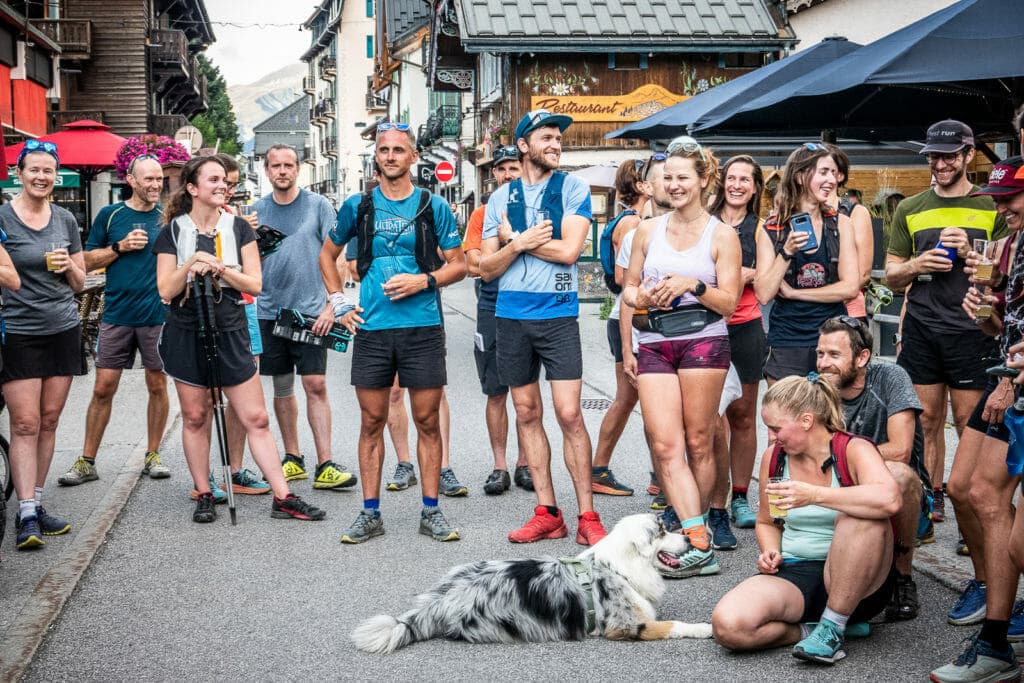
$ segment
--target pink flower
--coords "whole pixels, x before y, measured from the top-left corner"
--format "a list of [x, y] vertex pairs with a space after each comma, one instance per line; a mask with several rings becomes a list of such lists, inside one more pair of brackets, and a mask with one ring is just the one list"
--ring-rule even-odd
[[177, 161], [188, 161], [191, 157], [189, 151], [182, 145], [170, 137], [151, 134], [144, 134], [139, 136], [128, 138], [120, 148], [115, 158], [115, 168], [119, 178], [123, 179], [132, 160], [143, 154], [153, 154], [161, 164]]

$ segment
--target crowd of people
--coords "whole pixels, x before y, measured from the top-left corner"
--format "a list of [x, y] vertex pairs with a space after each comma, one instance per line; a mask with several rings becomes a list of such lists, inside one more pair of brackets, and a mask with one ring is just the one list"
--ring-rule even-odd
[[[754, 528], [759, 549], [756, 573], [723, 596], [712, 615], [715, 640], [732, 651], [791, 645], [798, 658], [830, 664], [844, 657], [844, 638], [869, 635], [868, 619], [913, 620], [920, 610], [911, 562], [916, 545], [933, 542], [947, 491], [975, 574], [947, 616], [952, 624], [982, 624], [958, 658], [932, 672], [932, 681], [1016, 681], [1021, 674], [1010, 642], [1024, 641], [1024, 604], [1013, 602], [1024, 561], [1024, 524], [1012, 507], [1022, 468], [1006, 465], [1011, 433], [1004, 420], [1024, 379], [1021, 301], [1024, 261], [1018, 242], [1024, 222], [1024, 160], [1014, 156], [994, 166], [984, 188], [967, 179], [976, 144], [969, 126], [947, 119], [930, 127], [924, 147], [934, 185], [897, 206], [885, 246], [887, 283], [907, 292], [896, 363], [877, 361], [863, 294], [876, 248], [869, 213], [841, 192], [851, 170], [847, 155], [833, 143], [807, 142], [790, 153], [769, 207], [762, 207], [765, 174], [751, 155], [721, 159], [690, 136], [674, 139], [663, 152], [620, 164], [615, 191], [623, 210], [609, 225], [615, 268], [605, 278], [617, 296], [606, 328], [617, 388], [594, 447], [581, 413], [582, 365], [576, 266], [593, 219], [590, 189], [560, 169], [561, 139], [572, 118], [538, 109], [521, 118], [512, 145], [496, 148], [490, 165], [497, 187], [470, 219], [463, 239], [448, 203], [411, 182], [417, 143], [408, 123], [377, 125], [374, 185], [334, 210], [324, 198], [297, 187], [299, 154], [285, 144], [270, 147], [263, 165], [273, 190], [240, 216], [229, 204], [240, 170], [230, 156], [197, 156], [183, 166], [180, 187], [160, 206], [163, 174], [155, 157], [140, 155], [126, 170], [132, 197], [99, 211], [83, 248], [73, 216], [49, 201], [60, 162], [55, 145], [29, 139], [16, 163], [23, 190], [0, 210], [0, 284], [4, 298], [0, 382], [10, 412], [12, 473], [18, 500], [16, 547], [34, 549], [72, 526], [41, 505], [58, 422], [73, 377], [85, 373], [75, 297], [90, 270], [106, 269], [106, 298], [82, 454], [58, 482], [69, 487], [99, 478], [96, 459], [122, 372], [141, 354], [148, 390], [146, 476], [170, 477], [158, 451], [168, 414], [166, 377], [173, 378], [182, 413], [182, 443], [193, 484], [194, 522], [211, 523], [228, 494], [271, 495], [272, 517], [317, 521], [326, 513], [290, 492], [289, 482], [311, 476], [299, 447], [295, 373], [301, 377], [316, 454], [314, 489], [362, 487], [362, 507], [340, 541], [357, 545], [385, 533], [380, 497], [387, 426], [401, 457], [388, 489], [421, 486], [419, 532], [443, 543], [461, 538], [440, 509], [439, 496], [466, 495], [448, 462], [447, 351], [440, 290], [468, 276], [476, 278], [477, 312], [474, 350], [494, 466], [482, 490], [498, 496], [514, 485], [535, 492], [533, 515], [507, 537], [518, 544], [564, 537], [570, 532], [551, 478], [552, 447], [542, 419], [541, 368], [548, 385], [576, 502], [576, 543], [592, 546], [607, 535], [593, 496], [634, 494], [612, 471], [613, 453], [638, 400], [652, 469], [649, 489], [666, 529], [686, 535], [687, 550], [666, 560], [668, 577], [683, 578], [719, 572], [715, 553], [738, 546], [731, 527]], [[321, 336], [339, 322], [353, 334], [351, 380], [360, 409], [358, 476], [332, 460], [326, 350], [272, 333], [280, 309], [301, 310]], [[219, 484], [210, 468], [212, 415], [221, 392], [228, 403], [224, 440], [231, 477]], [[945, 488], [943, 428], [948, 398], [960, 440]], [[286, 235], [276, 251], [261, 256], [253, 227], [266, 224]], [[272, 434], [260, 375], [270, 377], [284, 456]], [[770, 437], [758, 468], [757, 401], [761, 379], [769, 384], [759, 416]], [[420, 479], [408, 453], [403, 392], [408, 392]], [[512, 475], [507, 458], [510, 395], [519, 449]], [[347, 298], [348, 274], [360, 283], [357, 302]], [[261, 475], [242, 467], [245, 442]], [[755, 479], [761, 504], [754, 511], [747, 493]], [[1024, 143], [1024, 111], [1014, 122]]]

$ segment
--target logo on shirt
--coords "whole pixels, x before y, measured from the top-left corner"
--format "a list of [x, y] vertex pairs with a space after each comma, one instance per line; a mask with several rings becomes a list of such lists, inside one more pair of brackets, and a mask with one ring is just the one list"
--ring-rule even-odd
[[806, 289], [823, 287], [826, 283], [826, 269], [820, 264], [815, 262], [811, 262], [803, 265], [797, 273], [796, 283], [799, 288]]

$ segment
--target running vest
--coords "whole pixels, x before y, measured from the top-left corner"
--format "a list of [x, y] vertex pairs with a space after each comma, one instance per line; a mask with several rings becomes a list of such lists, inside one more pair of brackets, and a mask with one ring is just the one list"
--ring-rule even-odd
[[[415, 224], [415, 249], [414, 256], [421, 273], [429, 273], [442, 267], [445, 262], [438, 252], [438, 244], [435, 228], [434, 214], [431, 205], [431, 194], [427, 189], [419, 188], [420, 198], [416, 213], [411, 222]], [[356, 224], [356, 233], [358, 249], [357, 264], [357, 271], [361, 279], [365, 277], [373, 261], [373, 240], [375, 233], [375, 211], [373, 199], [374, 189], [365, 191], [357, 209]]]
[[[546, 210], [552, 223], [552, 239], [561, 239], [561, 225], [563, 216], [562, 189], [566, 175], [564, 172], [554, 171], [542, 195], [542, 200], [538, 210]], [[506, 213], [514, 232], [523, 232], [531, 226], [527, 218], [522, 179], [518, 178], [510, 182], [509, 199], [506, 205]]]
[[[795, 258], [789, 261], [789, 265], [784, 279], [791, 287], [802, 288], [797, 282], [797, 270], [802, 263], [814, 260], [822, 262], [826, 269], [825, 285], [832, 284], [839, 281], [838, 266], [840, 245], [838, 227], [838, 213], [829, 209], [822, 217], [822, 240], [817, 250], [812, 254], [805, 254], [799, 251]], [[769, 216], [764, 226], [766, 233], [772, 241], [776, 254], [781, 252], [790, 232], [791, 228], [789, 224], [779, 226], [777, 216]]]

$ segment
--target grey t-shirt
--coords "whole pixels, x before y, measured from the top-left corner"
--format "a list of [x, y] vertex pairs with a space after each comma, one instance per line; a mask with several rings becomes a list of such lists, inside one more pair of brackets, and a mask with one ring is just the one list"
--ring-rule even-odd
[[259, 223], [275, 228], [287, 236], [276, 251], [262, 260], [262, 293], [258, 299], [257, 318], [267, 320], [276, 319], [279, 308], [294, 308], [305, 314], [319, 315], [326, 303], [326, 291], [319, 271], [318, 258], [323, 243], [336, 221], [336, 212], [325, 197], [302, 189], [294, 201], [286, 205], [279, 205], [270, 194], [254, 204]]
[[44, 256], [51, 242], [63, 242], [71, 255], [82, 251], [81, 237], [75, 217], [64, 208], [51, 203], [51, 220], [41, 229], [34, 229], [23, 223], [10, 204], [0, 206], [0, 225], [9, 237], [5, 246], [21, 279], [21, 288], [16, 292], [2, 289], [5, 308], [3, 315], [7, 330], [11, 333], [33, 335], [49, 335], [69, 330], [79, 324], [78, 310], [73, 291], [64, 274], [48, 272]]
[[890, 416], [906, 410], [914, 410], [915, 431], [909, 466], [921, 475], [924, 471], [923, 466], [924, 444], [920, 415], [923, 409], [907, 371], [894, 363], [877, 361], [871, 361], [867, 366], [864, 390], [856, 399], [841, 401], [848, 432], [870, 438], [875, 444], [888, 443], [887, 421]]

